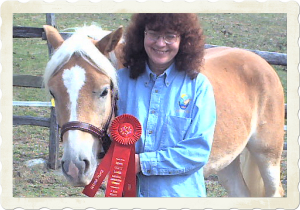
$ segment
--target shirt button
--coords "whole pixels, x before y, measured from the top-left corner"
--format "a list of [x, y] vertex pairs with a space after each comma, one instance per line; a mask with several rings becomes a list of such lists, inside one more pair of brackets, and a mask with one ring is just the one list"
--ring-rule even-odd
[[158, 93], [158, 90], [156, 88], [155, 93]]
[[151, 114], [155, 114], [155, 111], [153, 110], [152, 109]]
[[151, 130], [147, 133], [152, 134], [154, 132]]

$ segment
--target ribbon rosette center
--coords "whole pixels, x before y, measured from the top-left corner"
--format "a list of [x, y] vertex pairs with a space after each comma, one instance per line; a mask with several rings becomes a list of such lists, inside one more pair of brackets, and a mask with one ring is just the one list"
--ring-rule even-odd
[[119, 134], [124, 137], [129, 137], [133, 135], [133, 126], [131, 124], [127, 123], [124, 123], [120, 125], [119, 130]]

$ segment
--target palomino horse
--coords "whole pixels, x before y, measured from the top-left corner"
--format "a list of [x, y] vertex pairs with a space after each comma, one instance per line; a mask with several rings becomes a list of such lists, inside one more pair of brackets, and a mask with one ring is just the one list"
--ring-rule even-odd
[[[283, 196], [283, 191], [280, 180], [280, 163], [283, 146], [284, 124], [284, 98], [282, 85], [275, 71], [264, 59], [248, 51], [230, 48], [213, 48], [205, 51], [204, 65], [201, 72], [208, 77], [214, 88], [217, 110], [217, 122], [212, 150], [209, 161], [204, 168], [205, 177], [211, 174], [217, 174], [221, 183], [226, 189], [229, 195], [242, 197], [255, 196]], [[46, 81], [56, 100], [56, 108], [60, 125], [73, 120], [79, 120], [101, 127], [107, 122], [111, 107], [112, 92], [109, 88], [109, 77], [95, 70], [103, 68], [95, 67], [76, 54], [62, 64], [52, 59], [49, 63], [47, 69], [57, 69], [55, 74], [47, 77]], [[62, 159], [62, 166], [64, 174], [73, 185], [82, 186], [88, 184], [91, 179], [97, 163], [97, 152], [99, 152], [99, 142], [94, 136], [84, 132], [70, 130], [63, 135], [64, 147], [64, 155]], [[55, 48], [61, 46], [54, 55], [60, 52], [61, 56], [74, 53], [66, 51], [66, 44], [55, 29], [47, 27], [46, 31], [48, 40]], [[110, 41], [120, 37], [114, 32], [105, 38], [105, 42], [101, 40], [102, 44], [96, 44], [105, 55], [117, 45], [111, 45]], [[102, 55], [97, 59], [101, 62], [107, 63]], [[71, 40], [69, 44], [82, 45]], [[80, 70], [81, 74], [75, 72]], [[120, 58], [121, 54], [115, 57]], [[106, 96], [102, 95], [107, 91]]]
[[64, 153], [62, 159], [62, 171], [66, 178], [75, 186], [85, 186], [91, 181], [98, 163], [98, 154], [106, 150], [110, 143], [107, 140], [107, 130], [114, 116], [114, 109], [117, 93], [117, 77], [115, 69], [105, 55], [114, 49], [122, 35], [122, 27], [98, 41], [89, 38], [85, 32], [81, 30], [65, 41], [61, 36], [56, 29], [50, 26], [44, 26], [47, 38], [56, 51], [47, 65], [44, 75], [45, 86], [54, 98], [55, 102], [58, 123], [61, 128], [61, 139], [63, 142]]

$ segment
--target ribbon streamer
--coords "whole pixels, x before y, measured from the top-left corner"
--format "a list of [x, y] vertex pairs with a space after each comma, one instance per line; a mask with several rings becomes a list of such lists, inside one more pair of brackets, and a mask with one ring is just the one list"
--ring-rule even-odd
[[135, 142], [140, 138], [142, 131], [141, 125], [137, 119], [134, 116], [127, 114], [116, 117], [112, 123], [110, 130], [113, 140], [111, 145], [107, 153], [101, 162], [98, 166], [96, 170], [93, 178], [89, 185], [86, 186], [83, 191], [84, 194], [90, 197], [94, 197], [105, 177], [109, 173], [108, 183], [105, 195], [105, 197], [136, 197], [136, 186], [135, 163]]

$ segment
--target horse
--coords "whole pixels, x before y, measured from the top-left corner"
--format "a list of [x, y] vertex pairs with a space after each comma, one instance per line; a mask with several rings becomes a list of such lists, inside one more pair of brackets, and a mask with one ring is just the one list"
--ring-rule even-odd
[[[249, 51], [234, 48], [222, 47], [206, 49], [201, 71], [209, 80], [213, 86], [216, 103], [217, 119], [212, 149], [208, 162], [204, 167], [204, 174], [206, 178], [211, 174], [217, 174], [219, 181], [231, 197], [247, 197], [251, 196], [258, 197], [264, 196], [269, 197], [281, 197], [284, 192], [280, 180], [280, 161], [283, 148], [284, 124], [284, 95], [281, 83], [275, 71], [263, 58]], [[99, 143], [92, 135], [84, 132], [68, 130], [63, 137], [64, 145], [64, 155], [62, 159], [62, 167], [65, 175], [73, 185], [84, 186], [90, 181], [97, 161], [97, 151], [99, 152]], [[83, 88], [79, 90], [77, 115], [81, 120], [90, 122], [98, 127], [103, 126], [108, 119], [108, 113], [113, 111], [109, 100], [112, 96], [102, 100], [106, 109], [97, 110], [92, 108], [83, 109], [83, 104], [94, 103], [93, 91], [87, 92], [85, 86], [94, 85], [90, 82], [82, 84]], [[60, 125], [67, 123], [70, 114], [67, 108], [66, 88], [62, 84], [62, 73], [58, 73], [48, 79], [48, 85], [56, 99], [58, 105], [56, 108]], [[118, 68], [122, 66], [121, 48], [123, 44], [116, 40], [112, 48], [108, 40], [114, 39], [114, 32], [105, 40], [109, 47], [104, 54], [117, 58]], [[62, 39], [57, 31], [51, 29], [50, 33], [46, 31], [48, 42], [57, 47], [57, 42], [61, 43]], [[83, 61], [79, 56], [78, 60], [72, 59], [56, 72], [62, 72]], [[93, 82], [102, 84], [101, 77]], [[84, 64], [85, 69], [93, 66]], [[76, 147], [76, 152], [72, 151], [72, 147]], [[81, 156], [85, 153], [89, 158]], [[78, 84], [71, 83], [78, 88]], [[101, 46], [105, 45], [102, 38], [102, 42]], [[55, 33], [55, 36], [48, 36]], [[106, 78], [106, 88], [108, 83]]]
[[51, 26], [45, 25], [44, 30], [46, 34], [48, 42], [52, 45], [55, 51], [47, 65], [44, 74], [44, 82], [46, 90], [51, 94], [55, 101], [55, 108], [59, 127], [61, 127], [61, 141], [63, 142], [62, 171], [67, 180], [75, 186], [86, 186], [91, 180], [98, 164], [98, 156], [107, 150], [110, 143], [107, 134], [110, 124], [115, 115], [115, 106], [118, 89], [116, 70], [106, 56], [115, 48], [122, 36], [122, 26], [108, 35], [104, 31], [101, 36], [101, 40], [97, 41], [89, 36], [85, 30], [79, 30], [73, 35], [65, 41], [55, 28]]

